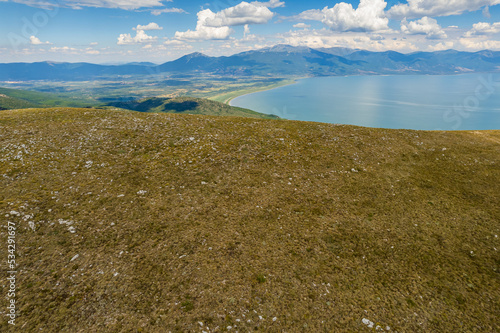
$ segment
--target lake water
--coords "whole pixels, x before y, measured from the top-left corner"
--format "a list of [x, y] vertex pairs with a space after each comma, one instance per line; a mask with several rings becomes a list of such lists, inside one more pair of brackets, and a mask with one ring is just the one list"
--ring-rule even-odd
[[323, 77], [303, 79], [294, 84], [270, 90], [237, 97], [231, 101], [231, 105], [241, 107], [268, 114], [274, 114], [286, 119], [357, 125], [369, 127], [432, 130], [473, 130], [500, 129], [500, 73], [488, 74], [475, 74], [439, 76], [420, 75], [378, 76]]

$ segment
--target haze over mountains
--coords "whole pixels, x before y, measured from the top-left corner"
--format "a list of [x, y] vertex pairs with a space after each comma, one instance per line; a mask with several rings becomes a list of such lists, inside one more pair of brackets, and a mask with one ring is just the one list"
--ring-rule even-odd
[[248, 76], [257, 75], [288, 76], [318, 76], [368, 74], [452, 74], [476, 72], [500, 72], [500, 52], [486, 50], [472, 53], [452, 50], [433, 52], [419, 52], [404, 54], [393, 51], [375, 52], [342, 48], [316, 49], [283, 45], [278, 45], [273, 47], [245, 52], [230, 56], [212, 57], [199, 53], [192, 53], [175, 60], [159, 65], [148, 63], [132, 63], [121, 65], [101, 65], [86, 63], [65, 63], [49, 62], [0, 64], [0, 81], [29, 80], [81, 81], [118, 76], [143, 75], [152, 75], [166, 73], [175, 73], [192, 74], [202, 72], [207, 74]]

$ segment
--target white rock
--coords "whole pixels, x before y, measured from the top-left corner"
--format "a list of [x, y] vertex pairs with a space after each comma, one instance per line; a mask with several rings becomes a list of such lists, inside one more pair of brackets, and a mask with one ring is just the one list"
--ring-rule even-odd
[[362, 319], [363, 324], [367, 325], [369, 328], [373, 328], [374, 324], [374, 323], [369, 320], [365, 318]]
[[58, 220], [59, 224], [65, 224], [69, 226], [69, 225], [73, 224], [73, 222], [68, 220], [67, 221], [62, 219], [60, 219]]

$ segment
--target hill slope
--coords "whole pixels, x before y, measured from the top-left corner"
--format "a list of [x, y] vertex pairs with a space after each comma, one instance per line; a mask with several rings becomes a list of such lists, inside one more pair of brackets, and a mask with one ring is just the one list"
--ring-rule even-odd
[[17, 98], [1, 93], [1, 89], [0, 92], [0, 110], [20, 109], [42, 107], [42, 105], [34, 103], [31, 102], [26, 100]]
[[112, 106], [135, 111], [144, 112], [178, 113], [203, 115], [224, 116], [236, 116], [267, 119], [277, 119], [277, 116], [264, 114], [247, 109], [237, 107], [233, 107], [223, 103], [206, 99], [187, 97], [179, 97], [175, 98], [148, 98], [135, 101], [123, 102], [115, 102], [107, 104], [107, 106]]
[[52, 107], [56, 106], [77, 107], [83, 107], [97, 104], [95, 101], [82, 98], [74, 99], [76, 98], [67, 98], [61, 97], [55, 94], [25, 90], [5, 88], [0, 87], [0, 110], [9, 109], [18, 109], [40, 107]]
[[[373, 129], [304, 122], [80, 109], [44, 109], [0, 112], [0, 214], [5, 221], [0, 233], [0, 257], [7, 258], [7, 221], [17, 225], [17, 325], [26, 331], [147, 332], [255, 331], [268, 332], [370, 332], [379, 324], [381, 330], [393, 332], [499, 332], [500, 294], [499, 266], [500, 202], [500, 132], [425, 132]], [[3, 319], [0, 324], [1, 332], [14, 331]]]

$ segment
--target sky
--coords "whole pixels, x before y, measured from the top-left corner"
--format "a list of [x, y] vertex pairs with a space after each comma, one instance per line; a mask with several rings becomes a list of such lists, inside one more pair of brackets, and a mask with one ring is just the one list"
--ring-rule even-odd
[[200, 52], [212, 56], [230, 55], [241, 52], [281, 44], [318, 48], [341, 47], [379, 51], [393, 50], [404, 53], [453, 49], [465, 51], [500, 50], [500, 0], [363, 0], [359, 1], [283, 0], [257, 1], [221, 0], [44, 0], [0, 0], [0, 63], [17, 62], [53, 61], [105, 63], [146, 62], [163, 63], [193, 52]]

